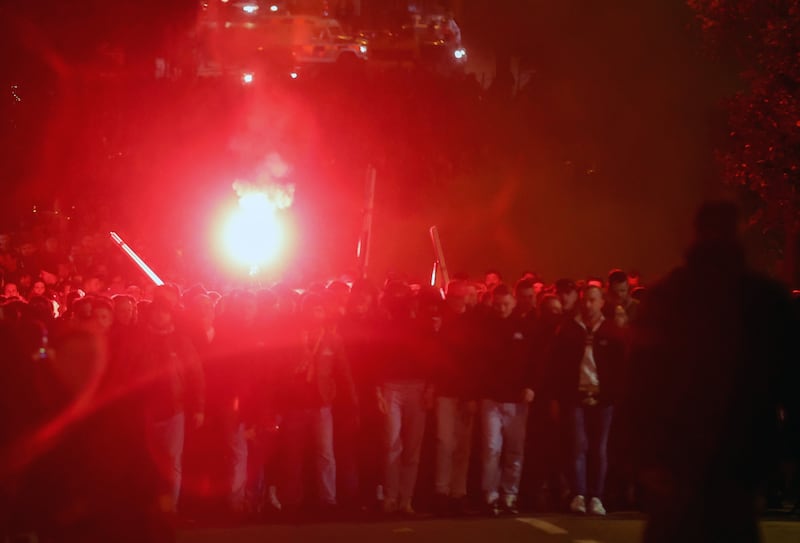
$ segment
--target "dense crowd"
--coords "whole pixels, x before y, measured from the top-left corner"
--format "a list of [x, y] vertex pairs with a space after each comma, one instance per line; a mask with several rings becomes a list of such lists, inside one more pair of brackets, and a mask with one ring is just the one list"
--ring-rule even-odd
[[[562, 510], [604, 516], [607, 496], [617, 509], [641, 504], [635, 426], [616, 411], [629, 395], [631, 349], [641, 299], [650, 296], [635, 276], [615, 269], [604, 279], [543, 281], [532, 271], [509, 283], [495, 270], [479, 281], [458, 275], [441, 290], [390, 276], [380, 288], [368, 281], [317, 283], [299, 291], [280, 284], [257, 290], [233, 290], [222, 295], [197, 285], [185, 289], [169, 284], [151, 289], [129, 288], [98, 273], [86, 274], [81, 285], [59, 279], [32, 247], [17, 249], [3, 237], [4, 295], [0, 304], [0, 342], [3, 354], [3, 499], [10, 524], [58, 531], [92, 525], [85, 517], [98, 514], [108, 525], [137, 523], [137, 517], [153, 510], [190, 516], [217, 513], [295, 518], [301, 515], [415, 514], [415, 508], [447, 516], [480, 510], [489, 515], [518, 514], [521, 508]], [[767, 494], [788, 490], [779, 477], [762, 479]]]

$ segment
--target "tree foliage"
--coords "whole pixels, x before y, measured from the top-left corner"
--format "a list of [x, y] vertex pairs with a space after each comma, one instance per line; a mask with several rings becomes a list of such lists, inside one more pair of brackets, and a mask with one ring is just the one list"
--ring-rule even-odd
[[728, 101], [729, 136], [718, 151], [725, 182], [747, 193], [752, 204], [751, 224], [765, 234], [777, 232], [783, 237], [787, 279], [795, 280], [795, 253], [800, 225], [800, 192], [800, 101], [800, 3], [796, 0], [688, 0], [712, 49], [718, 58], [731, 57], [739, 63], [744, 88]]

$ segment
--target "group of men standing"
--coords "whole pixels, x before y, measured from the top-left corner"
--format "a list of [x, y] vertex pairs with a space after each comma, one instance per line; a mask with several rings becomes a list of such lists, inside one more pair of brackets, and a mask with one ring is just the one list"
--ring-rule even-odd
[[[782, 420], [797, 425], [796, 315], [783, 288], [747, 269], [738, 234], [735, 207], [711, 203], [697, 215], [697, 237], [683, 265], [646, 293], [642, 306], [633, 296], [631, 277], [617, 269], [606, 280], [559, 281], [549, 290], [529, 276], [508, 287], [495, 273], [487, 277], [485, 293], [478, 297], [476, 284], [457, 278], [443, 292], [390, 279], [381, 292], [365, 282], [313, 286], [301, 294], [280, 285], [261, 291], [234, 291], [222, 297], [200, 288], [159, 287], [150, 303], [127, 296], [73, 298], [65, 314], [56, 320], [45, 298], [6, 301], [0, 315], [10, 372], [7, 415], [24, 413], [17, 431], [4, 434], [13, 445], [0, 465], [25, 465], [35, 484], [45, 472], [49, 509], [38, 512], [54, 531], [65, 529], [61, 505], [69, 510], [78, 491], [102, 526], [111, 530], [132, 511], [151, 511], [150, 497], [157, 493], [160, 511], [175, 511], [202, 495], [223, 495], [231, 510], [301, 512], [314, 500], [323, 511], [338, 514], [342, 507], [378, 506], [384, 513], [413, 515], [422, 456], [430, 453], [435, 511], [445, 514], [465, 512], [478, 503], [488, 515], [518, 514], [521, 500], [548, 486], [572, 513], [604, 516], [611, 426], [622, 439], [626, 462], [617, 479], [644, 487], [652, 520], [648, 541], [679, 540], [688, 533], [714, 540], [717, 535], [757, 534], [752, 503], [772, 441], [777, 409]], [[78, 422], [53, 424], [38, 450], [17, 437], [65, 414]], [[93, 524], [78, 515], [71, 525], [82, 535]], [[60, 470], [65, 456], [95, 459]], [[31, 506], [43, 509], [37, 493]]]
[[[559, 471], [563, 465], [572, 493], [571, 510], [577, 513], [606, 514], [602, 501], [607, 468], [607, 443], [625, 355], [624, 330], [604, 315], [605, 296], [600, 286], [585, 285], [579, 294], [572, 282], [561, 282], [560, 294], [543, 297], [541, 312], [534, 306], [517, 303], [533, 285], [533, 281], [523, 278], [513, 290], [500, 283], [491, 290], [490, 312], [469, 311], [463, 302], [465, 286], [457, 282], [447, 286], [447, 311], [442, 323], [441, 338], [448, 356], [438, 375], [436, 423], [436, 490], [439, 501], [464, 499], [473, 423], [476, 414], [479, 422], [482, 502], [490, 514], [518, 513], [520, 488], [526, 449], [553, 447], [552, 443], [536, 443], [527, 438], [529, 412], [535, 399], [539, 405], [559, 407], [548, 413], [555, 435], [547, 436], [548, 441], [558, 443], [560, 433], [564, 432], [569, 449], [558, 451], [570, 460], [537, 471]], [[448, 383], [467, 383], [458, 388]]]
[[[530, 298], [527, 291], [536, 289], [533, 280], [523, 277], [513, 289], [503, 284], [493, 285], [481, 301], [472, 296], [470, 282], [456, 279], [447, 286], [445, 296], [430, 288], [415, 293], [401, 281], [389, 281], [378, 301], [376, 292], [358, 286], [337, 301], [336, 293], [305, 294], [299, 314], [300, 350], [288, 356], [273, 376], [278, 385], [286, 451], [282, 507], [301, 507], [304, 459], [310, 452], [315, 459], [318, 501], [324, 506], [380, 501], [383, 512], [414, 514], [414, 498], [427, 423], [434, 425], [434, 507], [440, 513], [467, 512], [477, 496], [468, 497], [471, 457], [478, 455], [481, 506], [491, 515], [518, 513], [525, 451], [540, 446], [526, 438], [532, 402], [548, 406], [548, 424], [555, 432], [541, 448], [552, 448], [554, 443], [567, 442], [567, 448], [556, 452], [570, 459], [544, 469], [567, 478], [573, 495], [570, 505], [572, 512], [606, 515], [602, 500], [608, 463], [606, 449], [626, 356], [625, 324], [612, 315], [622, 307], [631, 315], [637, 305], [625, 291], [607, 318], [604, 309], [608, 296], [602, 287], [590, 284], [580, 288], [570, 281], [561, 281], [556, 293]], [[612, 280], [628, 280], [623, 272], [612, 273]]]
[[[414, 499], [428, 424], [432, 439], [434, 509], [443, 514], [464, 513], [479, 503], [489, 515], [517, 514], [520, 492], [533, 494], [539, 488], [520, 490], [526, 453], [536, 463], [553, 462], [530, 471], [568, 481], [572, 512], [606, 515], [602, 500], [608, 466], [607, 443], [624, 371], [627, 323], [616, 312], [632, 315], [637, 307], [626, 289], [619, 297], [595, 283], [579, 287], [571, 281], [560, 281], [553, 292], [535, 295], [535, 281], [524, 277], [512, 288], [496, 283], [479, 300], [468, 280], [453, 280], [443, 293], [425, 287], [415, 293], [404, 281], [390, 280], [381, 292], [361, 283], [314, 288], [299, 297], [289, 291], [235, 292], [212, 304], [206, 292], [186, 292], [178, 318], [176, 305], [160, 300], [145, 309], [144, 335], [127, 349], [166, 367], [155, 381], [164, 384], [151, 396], [170, 410], [150, 425], [173, 503], [177, 505], [182, 486], [191, 494], [213, 471], [232, 509], [240, 511], [279, 507], [286, 513], [303, 511], [316, 495], [315, 505], [333, 513], [345, 506], [378, 506], [385, 513], [414, 514]], [[540, 421], [553, 433], [540, 443], [527, 431]], [[192, 342], [200, 362], [185, 363], [183, 336]], [[480, 496], [471, 495], [471, 465], [479, 471]], [[610, 285], [629, 281], [624, 273], [615, 271]], [[533, 402], [544, 417], [528, 420]], [[195, 410], [186, 418], [175, 405]], [[188, 468], [183, 470], [184, 440]], [[536, 454], [555, 447], [554, 455]], [[614, 309], [604, 312], [608, 298]]]

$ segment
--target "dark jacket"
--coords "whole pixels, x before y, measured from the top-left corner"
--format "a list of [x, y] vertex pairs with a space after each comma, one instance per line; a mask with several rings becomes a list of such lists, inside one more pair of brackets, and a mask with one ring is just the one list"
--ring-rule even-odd
[[416, 381], [430, 382], [432, 370], [430, 353], [425, 349], [428, 338], [423, 343], [423, 331], [420, 324], [417, 320], [409, 318], [387, 319], [381, 322], [378, 328], [378, 358], [376, 366], [376, 378], [378, 383]]
[[693, 246], [687, 256], [686, 265], [677, 269], [651, 290], [643, 304], [635, 327], [629, 389], [624, 411], [635, 445], [633, 453], [640, 465], [665, 469], [679, 481], [703, 485], [711, 469], [722, 481], [734, 476], [752, 488], [756, 479], [755, 469], [772, 443], [776, 408], [795, 392], [796, 380], [788, 376], [787, 368], [796, 358], [796, 329], [787, 292], [782, 286], [751, 271], [746, 265], [742, 248], [736, 243], [709, 243]]
[[477, 398], [479, 384], [481, 379], [480, 370], [481, 354], [479, 350], [480, 342], [480, 330], [476, 316], [469, 311], [462, 314], [445, 313], [440, 333], [442, 357], [434, 364], [434, 383], [436, 396], [458, 398], [464, 400], [473, 400]]
[[319, 334], [304, 330], [300, 331], [299, 346], [289, 360], [288, 374], [286, 382], [286, 405], [291, 408], [312, 408], [330, 406], [338, 398], [346, 403], [357, 403], [357, 394], [341, 337], [334, 329], [330, 328]]
[[147, 389], [147, 405], [149, 416], [154, 420], [164, 420], [182, 412], [193, 413], [203, 413], [205, 408], [205, 390], [204, 373], [197, 354], [189, 338], [178, 332], [158, 333], [148, 330], [145, 335], [139, 354], [143, 374]]
[[563, 322], [574, 317], [563, 316], [541, 318], [537, 320], [534, 329], [534, 350], [537, 360], [541, 361], [540, 368], [540, 374], [536, 377], [539, 388], [536, 392], [536, 402], [556, 400], [556, 376], [553, 372], [556, 367], [548, 362], [552, 359], [552, 353], [558, 332]]
[[[565, 320], [556, 335], [550, 357], [548, 374], [552, 376], [551, 385], [555, 388], [552, 392], [553, 397], [567, 406], [578, 406], [582, 398], [579, 388], [581, 363], [583, 358], [589, 332], [573, 318]], [[594, 334], [592, 343], [594, 359], [597, 367], [599, 385], [598, 404], [607, 406], [617, 403], [621, 392], [625, 358], [625, 346], [619, 331], [612, 321], [605, 320]]]
[[356, 388], [361, 396], [373, 392], [376, 385], [376, 368], [379, 356], [378, 347], [378, 322], [377, 317], [370, 315], [362, 317], [354, 315], [348, 315], [343, 318], [338, 327], [342, 338], [345, 350], [351, 369]]
[[263, 334], [254, 324], [233, 320], [228, 316], [217, 319], [214, 338], [209, 343], [205, 331], [196, 329], [192, 337], [201, 355], [207, 379], [207, 402], [211, 417], [218, 418], [226, 424], [234, 427], [244, 420], [248, 420], [259, 409], [259, 405], [265, 398], [255, 396], [262, 379], [260, 365], [264, 357], [264, 348], [260, 345]]
[[483, 369], [478, 389], [478, 397], [505, 403], [519, 402], [523, 401], [523, 390], [527, 388], [536, 390], [538, 370], [533, 341], [534, 333], [530, 322], [512, 315], [505, 319], [492, 316], [485, 320], [481, 354], [483, 361]]

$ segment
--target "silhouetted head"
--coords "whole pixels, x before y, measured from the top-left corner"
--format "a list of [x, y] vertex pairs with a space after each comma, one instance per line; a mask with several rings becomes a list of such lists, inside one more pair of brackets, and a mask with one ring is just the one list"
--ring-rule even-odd
[[594, 321], [602, 316], [602, 311], [605, 301], [602, 290], [601, 288], [595, 285], [588, 285], [581, 291], [581, 313], [585, 322], [590, 322]]
[[92, 319], [100, 331], [104, 333], [108, 332], [113, 324], [114, 320], [114, 306], [111, 299], [104, 297], [94, 297], [90, 299], [92, 311]]
[[484, 282], [489, 289], [491, 289], [503, 282], [502, 274], [498, 271], [493, 269], [486, 272]]
[[575, 309], [579, 296], [577, 286], [574, 280], [564, 278], [557, 280], [555, 286], [556, 294], [562, 306], [562, 310], [566, 313], [570, 313]]
[[136, 320], [136, 310], [137, 308], [135, 299], [132, 296], [124, 294], [119, 294], [112, 297], [114, 308], [114, 321], [124, 326], [128, 326], [134, 324]]
[[695, 217], [694, 223], [695, 239], [697, 243], [715, 243], [719, 242], [728, 243], [739, 240], [740, 224], [740, 213], [736, 204], [729, 201], [721, 200], [717, 201], [709, 201], [702, 204]]
[[610, 272], [608, 277], [607, 298], [609, 302], [615, 305], [621, 305], [625, 308], [630, 302], [630, 286], [627, 273], [619, 269], [615, 269]]
[[694, 225], [695, 233], [695, 240], [686, 253], [687, 265], [697, 273], [718, 279], [731, 278], [746, 267], [746, 257], [743, 245], [740, 238], [740, 217], [738, 208], [734, 203], [727, 201], [710, 201], [702, 204], [695, 217]]
[[446, 302], [451, 311], [456, 314], [463, 314], [467, 309], [468, 281], [456, 279], [449, 282], [446, 289]]
[[521, 278], [515, 286], [515, 292], [516, 303], [520, 313], [524, 315], [528, 313], [536, 308], [536, 293], [533, 278]]
[[384, 289], [382, 301], [385, 308], [393, 318], [406, 318], [412, 315], [412, 293], [410, 288], [405, 282], [395, 280], [387, 282]]
[[304, 295], [301, 303], [302, 313], [307, 325], [312, 326], [320, 326], [324, 324], [328, 316], [327, 306], [329, 305], [323, 294], [313, 292], [309, 292]]
[[556, 322], [560, 320], [563, 314], [563, 307], [561, 302], [555, 294], [547, 294], [542, 297], [540, 305], [540, 312], [541, 318], [548, 322]]
[[502, 319], [510, 317], [516, 305], [516, 301], [510, 288], [504, 284], [499, 284], [492, 290], [492, 307], [495, 314]]

